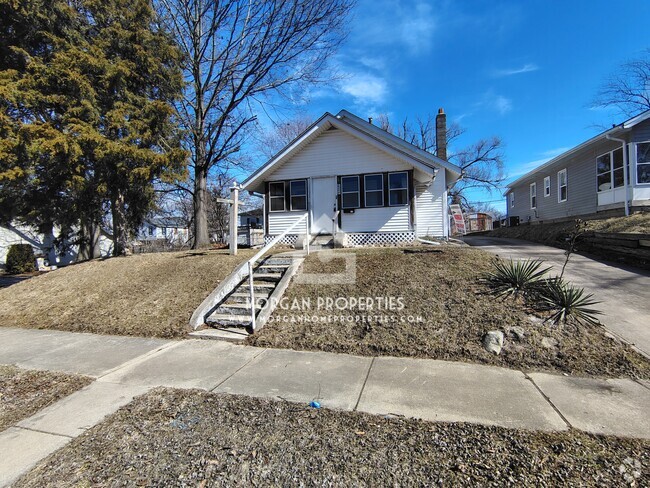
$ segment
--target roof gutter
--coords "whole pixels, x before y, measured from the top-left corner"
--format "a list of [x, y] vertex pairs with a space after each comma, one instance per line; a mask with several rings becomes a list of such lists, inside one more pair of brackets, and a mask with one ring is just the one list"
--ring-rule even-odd
[[627, 141], [623, 139], [614, 137], [607, 133], [605, 135], [606, 139], [617, 142], [620, 142], [622, 145], [623, 159], [624, 185], [625, 195], [625, 216], [629, 216], [629, 196], [628, 173], [628, 156], [626, 148]]

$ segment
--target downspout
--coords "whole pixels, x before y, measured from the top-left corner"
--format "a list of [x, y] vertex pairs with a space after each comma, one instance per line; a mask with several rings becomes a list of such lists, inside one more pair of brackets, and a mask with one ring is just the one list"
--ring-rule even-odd
[[606, 133], [606, 139], [613, 141], [622, 143], [623, 159], [624, 182], [625, 198], [625, 216], [629, 216], [629, 207], [628, 174], [628, 162], [627, 145], [627, 141], [623, 139], [613, 137]]

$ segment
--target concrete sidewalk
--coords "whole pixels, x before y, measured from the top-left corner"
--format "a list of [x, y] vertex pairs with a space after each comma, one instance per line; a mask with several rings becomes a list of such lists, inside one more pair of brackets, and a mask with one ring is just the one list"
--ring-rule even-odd
[[[634, 346], [650, 359], [650, 302], [648, 292], [650, 288], [650, 272], [642, 270], [597, 260], [577, 254], [573, 254], [566, 268], [564, 278], [592, 293], [600, 303], [594, 307], [603, 313], [601, 320], [609, 330]], [[559, 274], [565, 259], [564, 250], [527, 241], [516, 239], [469, 235], [462, 238], [469, 245], [482, 248], [506, 259], [543, 259], [547, 265], [553, 267], [552, 273]]]
[[23, 367], [81, 373], [97, 378], [95, 382], [0, 434], [0, 485], [9, 484], [49, 454], [97, 423], [136, 396], [158, 386], [202, 389], [215, 392], [284, 399], [302, 403], [318, 400], [324, 407], [386, 415], [400, 415], [436, 421], [469, 422], [513, 428], [554, 431], [576, 428], [590, 432], [650, 439], [650, 386], [627, 379], [606, 380], [569, 377], [544, 373], [533, 373], [482, 365], [419, 359], [379, 357], [375, 358], [326, 353], [256, 348], [215, 341], [188, 340], [168, 341], [32, 330], [0, 328], [0, 364], [15, 364]]

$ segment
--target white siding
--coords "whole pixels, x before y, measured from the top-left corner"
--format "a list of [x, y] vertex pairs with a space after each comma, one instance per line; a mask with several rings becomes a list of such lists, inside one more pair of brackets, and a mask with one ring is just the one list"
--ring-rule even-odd
[[416, 184], [416, 219], [417, 233], [418, 237], [429, 236], [441, 237], [445, 236], [445, 216], [446, 196], [444, 171], [440, 171], [433, 182], [429, 185], [423, 184]]
[[360, 232], [404, 232], [410, 230], [409, 221], [409, 206], [402, 206], [398, 207], [390, 207], [368, 208], [356, 209], [354, 213], [341, 213], [341, 228], [343, 232], [351, 233]]
[[[268, 218], [268, 235], [278, 235], [282, 233], [303, 216], [305, 215], [305, 212], [270, 212]], [[306, 234], [306, 225], [299, 225], [290, 233], [295, 234]]]
[[377, 172], [383, 172], [413, 169], [409, 165], [340, 130], [334, 129], [325, 132], [272, 173], [264, 178], [268, 181], [302, 178], [314, 176], [330, 176]]

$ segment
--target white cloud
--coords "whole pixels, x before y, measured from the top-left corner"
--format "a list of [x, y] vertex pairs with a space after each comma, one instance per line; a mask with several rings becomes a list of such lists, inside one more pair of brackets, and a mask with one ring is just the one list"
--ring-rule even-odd
[[401, 40], [413, 54], [417, 54], [426, 51], [430, 48], [434, 32], [437, 24], [432, 12], [431, 5], [421, 2], [415, 5], [414, 11], [409, 11], [400, 19], [399, 30]]
[[380, 104], [384, 102], [388, 94], [388, 89], [386, 81], [381, 77], [366, 73], [354, 73], [349, 75], [341, 83], [341, 91], [353, 97], [355, 103], [359, 105], [376, 104]]
[[539, 70], [539, 68], [536, 64], [532, 63], [529, 63], [517, 68], [495, 69], [492, 73], [493, 77], [505, 77], [525, 73], [531, 72]]
[[525, 174], [546, 163], [555, 157], [565, 152], [571, 148], [565, 147], [560, 147], [541, 152], [538, 154], [544, 157], [533, 161], [518, 165], [515, 171], [508, 174], [508, 179], [511, 181]]
[[512, 100], [501, 95], [499, 95], [494, 98], [493, 104], [494, 108], [502, 115], [512, 110], [513, 106], [512, 104]]

